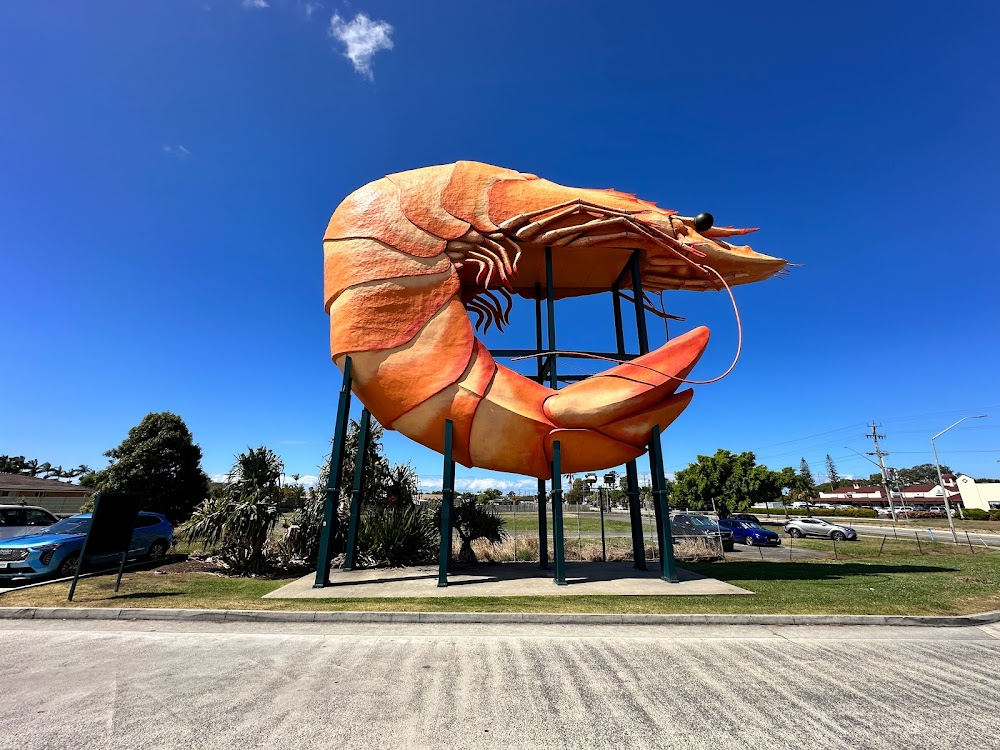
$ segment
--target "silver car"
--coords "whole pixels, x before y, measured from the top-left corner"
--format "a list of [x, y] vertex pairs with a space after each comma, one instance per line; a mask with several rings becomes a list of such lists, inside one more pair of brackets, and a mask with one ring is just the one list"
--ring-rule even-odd
[[817, 536], [832, 539], [836, 541], [857, 540], [857, 533], [853, 528], [831, 523], [822, 519], [811, 517], [801, 517], [787, 521], [784, 528], [789, 535], [794, 538], [809, 536]]
[[0, 505], [0, 539], [10, 538], [30, 534], [56, 523], [58, 519], [46, 509], [37, 506], [23, 505]]

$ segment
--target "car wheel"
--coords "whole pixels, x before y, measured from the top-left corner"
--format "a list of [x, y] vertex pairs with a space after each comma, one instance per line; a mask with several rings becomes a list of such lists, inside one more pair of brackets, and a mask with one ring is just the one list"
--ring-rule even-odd
[[842, 532], [836, 531], [831, 534], [831, 538], [836, 541], [841, 542], [846, 540], [846, 535]]
[[79, 557], [79, 555], [75, 553], [67, 556], [58, 567], [57, 574], [60, 577], [65, 577], [73, 575], [75, 573]]
[[167, 546], [164, 541], [160, 540], [151, 545], [147, 553], [147, 559], [152, 560], [159, 560], [166, 556]]
[[744, 538], [743, 543], [749, 546], [753, 546], [755, 544], [755, 540], [752, 536], [748, 535]]
[[803, 536], [802, 532], [796, 528], [791, 528], [789, 531], [789, 535], [794, 538], [799, 538]]

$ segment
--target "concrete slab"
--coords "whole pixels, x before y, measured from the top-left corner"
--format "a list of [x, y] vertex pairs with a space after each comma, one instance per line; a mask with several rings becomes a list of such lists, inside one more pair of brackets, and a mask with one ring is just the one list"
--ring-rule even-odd
[[268, 594], [264, 598], [373, 598], [559, 596], [600, 595], [679, 596], [754, 595], [752, 592], [718, 580], [704, 577], [678, 568], [679, 583], [671, 584], [660, 580], [658, 570], [637, 571], [627, 562], [615, 563], [566, 563], [567, 586], [554, 585], [552, 571], [541, 571], [535, 563], [507, 563], [457, 568], [449, 577], [449, 586], [442, 588], [437, 587], [438, 571], [433, 565], [409, 568], [356, 570], [347, 572], [335, 569], [330, 572], [331, 585], [324, 588], [313, 588], [316, 574], [311, 574]]

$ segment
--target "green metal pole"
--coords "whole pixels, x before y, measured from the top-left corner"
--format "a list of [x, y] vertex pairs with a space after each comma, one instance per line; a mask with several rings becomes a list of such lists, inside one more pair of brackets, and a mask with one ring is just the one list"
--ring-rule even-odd
[[[554, 308], [554, 292], [552, 248], [546, 245], [545, 250], [546, 284], [546, 298], [548, 333], [548, 350], [552, 352], [556, 351], [555, 313]], [[553, 389], [558, 389], [557, 370], [557, 357], [553, 352], [547, 359], [548, 363], [549, 387]]]
[[328, 473], [328, 481], [324, 505], [324, 519], [320, 534], [320, 542], [315, 583], [312, 588], [323, 588], [329, 584], [329, 571], [333, 553], [332, 546], [335, 528], [338, 522], [337, 510], [342, 479], [342, 462], [348, 423], [351, 399], [351, 374], [352, 362], [351, 357], [347, 356], [344, 363], [343, 382], [339, 398], [337, 417]]
[[627, 493], [629, 501], [630, 523], [633, 550], [634, 568], [643, 571], [647, 570], [644, 547], [643, 532], [643, 524], [641, 512], [637, 467], [636, 460], [626, 463]]
[[345, 556], [344, 571], [353, 570], [356, 562], [357, 536], [360, 518], [362, 498], [362, 489], [367, 460], [367, 444], [370, 430], [371, 416], [367, 408], [362, 410], [359, 428], [357, 455], [355, 462], [351, 499], [348, 532]]
[[659, 515], [662, 522], [658, 530], [661, 562], [661, 580], [674, 583], [678, 582], [674, 557], [670, 524], [669, 509], [663, 463], [662, 449], [660, 441], [660, 428], [657, 424], [652, 431], [652, 435], [649, 445], [649, 455], [655, 505], [659, 508]]
[[561, 458], [560, 441], [554, 441], [552, 448], [553, 453], [552, 470], [552, 497], [553, 519], [554, 549], [554, 582], [558, 585], [566, 585], [565, 570], [565, 559], [562, 510], [563, 494], [561, 484]]
[[[540, 569], [545, 570], [549, 569], [546, 499], [546, 482], [541, 478], [538, 482], [538, 516]], [[543, 346], [541, 302], [541, 283], [535, 283], [535, 315], [536, 349], [540, 354]], [[543, 363], [541, 357], [536, 357], [537, 379], [539, 383], [543, 383]]]
[[[552, 481], [553, 533], [555, 564], [555, 582], [559, 585], [565, 585], [565, 564], [564, 531], [562, 508], [561, 461], [559, 441], [553, 441]], [[548, 330], [547, 343], [548, 351], [552, 352], [547, 359], [549, 382], [549, 387], [558, 390], [556, 343], [553, 268], [552, 250], [551, 246], [545, 246], [547, 326]]]
[[648, 335], [645, 316], [645, 310], [642, 287], [639, 259], [640, 250], [635, 250], [630, 260], [631, 283], [633, 292], [636, 321], [640, 354], [645, 354], [649, 353]]
[[455, 463], [452, 456], [453, 450], [453, 420], [445, 420], [445, 429], [444, 460], [441, 517], [438, 587], [447, 587], [448, 583], [447, 578], [449, 565], [451, 557], [452, 527], [452, 513], [454, 497]]

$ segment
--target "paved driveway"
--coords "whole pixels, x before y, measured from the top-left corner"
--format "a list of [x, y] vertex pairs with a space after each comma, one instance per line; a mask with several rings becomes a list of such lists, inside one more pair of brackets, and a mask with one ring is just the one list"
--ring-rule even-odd
[[997, 747], [996, 718], [1000, 709], [1000, 627], [966, 629], [660, 626], [335, 625], [229, 624], [170, 622], [0, 621], [0, 748], [184, 749], [323, 748], [676, 748], [687, 750], [730, 748], [959, 748], [973, 750]]

